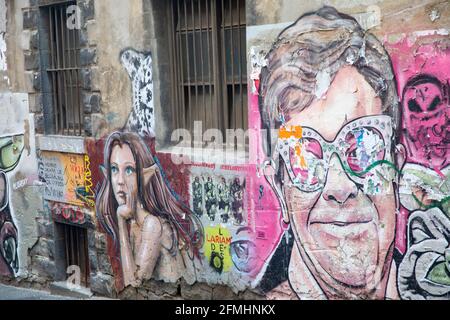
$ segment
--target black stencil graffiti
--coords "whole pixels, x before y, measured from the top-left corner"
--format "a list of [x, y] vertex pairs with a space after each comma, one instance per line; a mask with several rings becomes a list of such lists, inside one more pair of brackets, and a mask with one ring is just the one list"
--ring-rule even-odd
[[241, 183], [241, 178], [237, 177], [228, 178], [224, 176], [213, 176], [203, 175], [201, 176], [194, 176], [191, 183], [192, 209], [198, 217], [207, 216], [210, 221], [225, 223], [232, 223], [236, 225], [242, 225], [245, 223], [244, 214], [244, 197], [245, 179]]
[[243, 208], [244, 184], [241, 184], [240, 180], [239, 178], [235, 178], [231, 186], [232, 210], [232, 215], [233, 219], [236, 224], [240, 225], [244, 222], [243, 219]]
[[230, 195], [230, 189], [227, 183], [225, 178], [222, 177], [222, 179], [218, 186], [219, 208], [222, 212], [221, 216], [221, 220], [223, 223], [227, 223], [229, 219], [229, 213], [230, 207], [229, 203]]
[[195, 176], [193, 184], [192, 182], [193, 205], [193, 210], [195, 214], [200, 218], [203, 214], [203, 186], [201, 182], [200, 181], [200, 177], [196, 177]]
[[218, 205], [218, 200], [216, 194], [216, 189], [211, 177], [207, 177], [207, 180], [205, 184], [205, 202], [206, 212], [210, 220], [214, 222]]

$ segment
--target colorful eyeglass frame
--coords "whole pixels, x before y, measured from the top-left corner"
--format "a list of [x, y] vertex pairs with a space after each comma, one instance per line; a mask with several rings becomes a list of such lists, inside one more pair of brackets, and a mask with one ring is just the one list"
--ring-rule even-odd
[[286, 166], [287, 171], [293, 184], [302, 191], [309, 192], [317, 191], [324, 188], [331, 158], [333, 154], [337, 154], [348, 176], [356, 183], [363, 185], [366, 178], [374, 174], [371, 170], [378, 164], [388, 161], [392, 163], [391, 150], [393, 132], [392, 117], [385, 115], [362, 117], [350, 122], [343, 127], [332, 142], [325, 140], [314, 128], [304, 127], [297, 127], [290, 131], [287, 127], [282, 128], [284, 134], [278, 139], [275, 153], [281, 156]]

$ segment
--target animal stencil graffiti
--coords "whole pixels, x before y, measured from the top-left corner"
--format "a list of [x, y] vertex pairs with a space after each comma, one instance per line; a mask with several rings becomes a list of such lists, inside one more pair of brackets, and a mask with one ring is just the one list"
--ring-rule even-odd
[[135, 132], [141, 135], [146, 135], [151, 137], [155, 137], [155, 120], [153, 96], [153, 83], [152, 60], [151, 54], [140, 53], [132, 49], [122, 51], [120, 59], [132, 82], [133, 102], [133, 107], [126, 124], [124, 128], [128, 131]]

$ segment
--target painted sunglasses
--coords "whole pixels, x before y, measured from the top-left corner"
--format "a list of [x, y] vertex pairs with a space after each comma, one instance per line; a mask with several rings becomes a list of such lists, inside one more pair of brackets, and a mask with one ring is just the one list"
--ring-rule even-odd
[[375, 174], [371, 170], [378, 165], [386, 163], [392, 164], [391, 154], [392, 136], [393, 132], [392, 117], [385, 115], [361, 117], [348, 123], [341, 129], [333, 141], [328, 141], [312, 128], [306, 127], [296, 128], [290, 136], [288, 128], [283, 128], [284, 134], [278, 138], [275, 154], [279, 154], [285, 164], [288, 173], [293, 184], [302, 191], [313, 192], [322, 189], [325, 185], [331, 158], [333, 154], [337, 155], [348, 176], [356, 183], [363, 185], [366, 178]]

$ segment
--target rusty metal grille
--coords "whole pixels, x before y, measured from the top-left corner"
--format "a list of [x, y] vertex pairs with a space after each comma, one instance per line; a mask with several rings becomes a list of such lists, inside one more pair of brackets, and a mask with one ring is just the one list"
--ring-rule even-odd
[[83, 110], [81, 101], [80, 74], [80, 41], [79, 30], [67, 27], [68, 16], [67, 7], [76, 3], [68, 2], [63, 4], [47, 7], [48, 12], [49, 38], [49, 54], [50, 58], [48, 71], [52, 90], [52, 94], [54, 121], [54, 129], [56, 134], [80, 136], [84, 133], [83, 116]]
[[89, 284], [89, 268], [87, 231], [86, 229], [66, 224], [59, 224], [62, 226], [63, 232], [65, 255], [66, 271], [69, 266], [77, 266], [80, 268], [81, 276], [81, 285], [87, 287]]
[[248, 129], [247, 102], [246, 26], [245, 0], [171, 0], [169, 7], [169, 22], [171, 66], [172, 95], [173, 99], [173, 128], [184, 128], [193, 131], [194, 121], [202, 121], [203, 130], [214, 128], [220, 129], [225, 134], [225, 129]]

